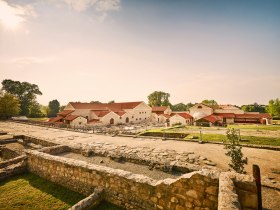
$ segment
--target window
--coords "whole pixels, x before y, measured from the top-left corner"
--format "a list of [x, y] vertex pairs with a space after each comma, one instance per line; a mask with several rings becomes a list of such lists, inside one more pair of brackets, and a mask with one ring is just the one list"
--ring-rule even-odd
[[145, 119], [146, 121], [146, 116]]
[[83, 124], [81, 123], [83, 122], [79, 122], [79, 125]]
[[199, 109], [203, 108], [201, 107], [203, 106], [198, 106]]
[[138, 113], [141, 114], [141, 112]]
[[122, 119], [122, 117], [119, 118]]
[[135, 119], [138, 120], [138, 118]]
[[134, 116], [131, 117], [134, 118]]
[[138, 119], [141, 120], [141, 118]]

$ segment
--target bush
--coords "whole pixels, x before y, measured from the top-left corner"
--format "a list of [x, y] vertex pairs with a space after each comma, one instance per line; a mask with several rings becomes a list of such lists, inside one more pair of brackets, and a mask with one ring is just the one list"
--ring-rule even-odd
[[231, 163], [229, 163], [229, 165], [232, 169], [238, 173], [246, 173], [246, 171], [244, 169], [244, 165], [248, 163], [248, 161], [247, 157], [243, 157], [243, 155], [242, 150], [241, 152], [242, 147], [239, 142], [240, 141], [239, 136], [237, 130], [233, 128], [229, 128], [226, 133], [227, 137], [227, 140], [223, 142], [226, 144], [224, 146], [227, 151], [225, 154], [230, 157], [231, 157]]

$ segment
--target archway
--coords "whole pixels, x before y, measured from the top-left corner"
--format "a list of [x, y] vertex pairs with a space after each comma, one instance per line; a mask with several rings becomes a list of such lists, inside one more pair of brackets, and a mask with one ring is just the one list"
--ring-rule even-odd
[[112, 117], [110, 120], [110, 124], [113, 125], [114, 123], [114, 119]]
[[128, 123], [129, 123], [129, 118], [127, 117], [125, 122]]

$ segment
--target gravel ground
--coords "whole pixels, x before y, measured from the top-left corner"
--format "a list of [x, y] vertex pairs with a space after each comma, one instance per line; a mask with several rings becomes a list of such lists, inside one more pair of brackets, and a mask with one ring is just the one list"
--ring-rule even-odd
[[67, 153], [63, 153], [58, 155], [59, 156], [65, 157], [77, 160], [80, 160], [95, 164], [112, 168], [126, 170], [124, 171], [129, 171], [135, 174], [141, 174], [149, 177], [156, 180], [159, 180], [167, 178], [177, 178], [181, 175], [183, 174], [179, 173], [166, 173], [162, 171], [154, 169], [150, 171], [148, 166], [127, 162], [122, 162], [122, 163], [114, 161], [107, 157], [94, 156], [92, 157], [86, 157], [79, 154], [68, 152]]
[[263, 209], [266, 210], [279, 210], [280, 208], [280, 191], [272, 189], [266, 187], [262, 187], [262, 195]]

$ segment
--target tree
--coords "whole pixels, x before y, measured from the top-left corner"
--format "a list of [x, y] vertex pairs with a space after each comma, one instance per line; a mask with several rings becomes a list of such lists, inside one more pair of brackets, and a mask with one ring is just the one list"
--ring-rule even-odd
[[18, 115], [20, 111], [20, 107], [19, 100], [13, 95], [9, 93], [0, 93], [0, 118], [3, 119], [7, 119], [10, 117]]
[[148, 98], [148, 103], [151, 107], [156, 106], [169, 106], [171, 105], [169, 101], [170, 94], [168, 93], [167, 93], [160, 91], [155, 91], [149, 95]]
[[90, 101], [90, 103], [94, 103], [101, 104], [101, 102], [99, 101]]
[[244, 159], [243, 155], [242, 150], [241, 152], [242, 147], [239, 142], [239, 137], [237, 129], [231, 128], [226, 131], [227, 139], [224, 143], [225, 144], [224, 146], [227, 151], [225, 154], [230, 157], [231, 157], [231, 163], [229, 163], [229, 166], [234, 170], [239, 173], [246, 173], [246, 171], [244, 169], [244, 165], [248, 163], [248, 160], [246, 156]]
[[44, 117], [44, 114], [41, 109], [42, 109], [42, 106], [37, 102], [35, 101], [31, 104], [29, 112], [29, 117], [36, 118]]
[[172, 111], [186, 111], [187, 110], [187, 106], [186, 105], [182, 103], [179, 103], [171, 106]]
[[60, 106], [59, 110], [60, 112], [63, 111], [66, 106], [64, 105], [62, 106]]
[[274, 101], [273, 99], [270, 100], [266, 110], [271, 116], [278, 118], [280, 118], [280, 99], [278, 98], [277, 97]]
[[29, 114], [30, 107], [33, 101], [36, 100], [36, 96], [38, 95], [42, 95], [42, 93], [39, 89], [39, 88], [36, 84], [32, 84], [27, 82], [14, 81], [9, 79], [6, 79], [2, 81], [2, 90], [3, 90], [8, 93], [15, 95], [19, 100], [20, 104], [20, 110], [21, 110], [20, 114], [23, 115], [28, 116]]
[[261, 105], [257, 103], [253, 103], [255, 104], [244, 105], [240, 106], [242, 107], [240, 108], [246, 112], [256, 112], [265, 113], [266, 111], [266, 107], [265, 105]]
[[202, 103], [214, 109], [219, 108], [219, 107], [218, 103], [214, 100], [213, 99], [209, 100], [206, 99], [201, 102]]
[[108, 102], [108, 104], [112, 104], [116, 102], [113, 100], [112, 100]]
[[59, 104], [58, 100], [55, 99], [55, 100], [50, 101], [48, 106], [49, 108], [49, 112], [48, 117], [55, 117], [59, 111], [60, 106], [60, 102]]

